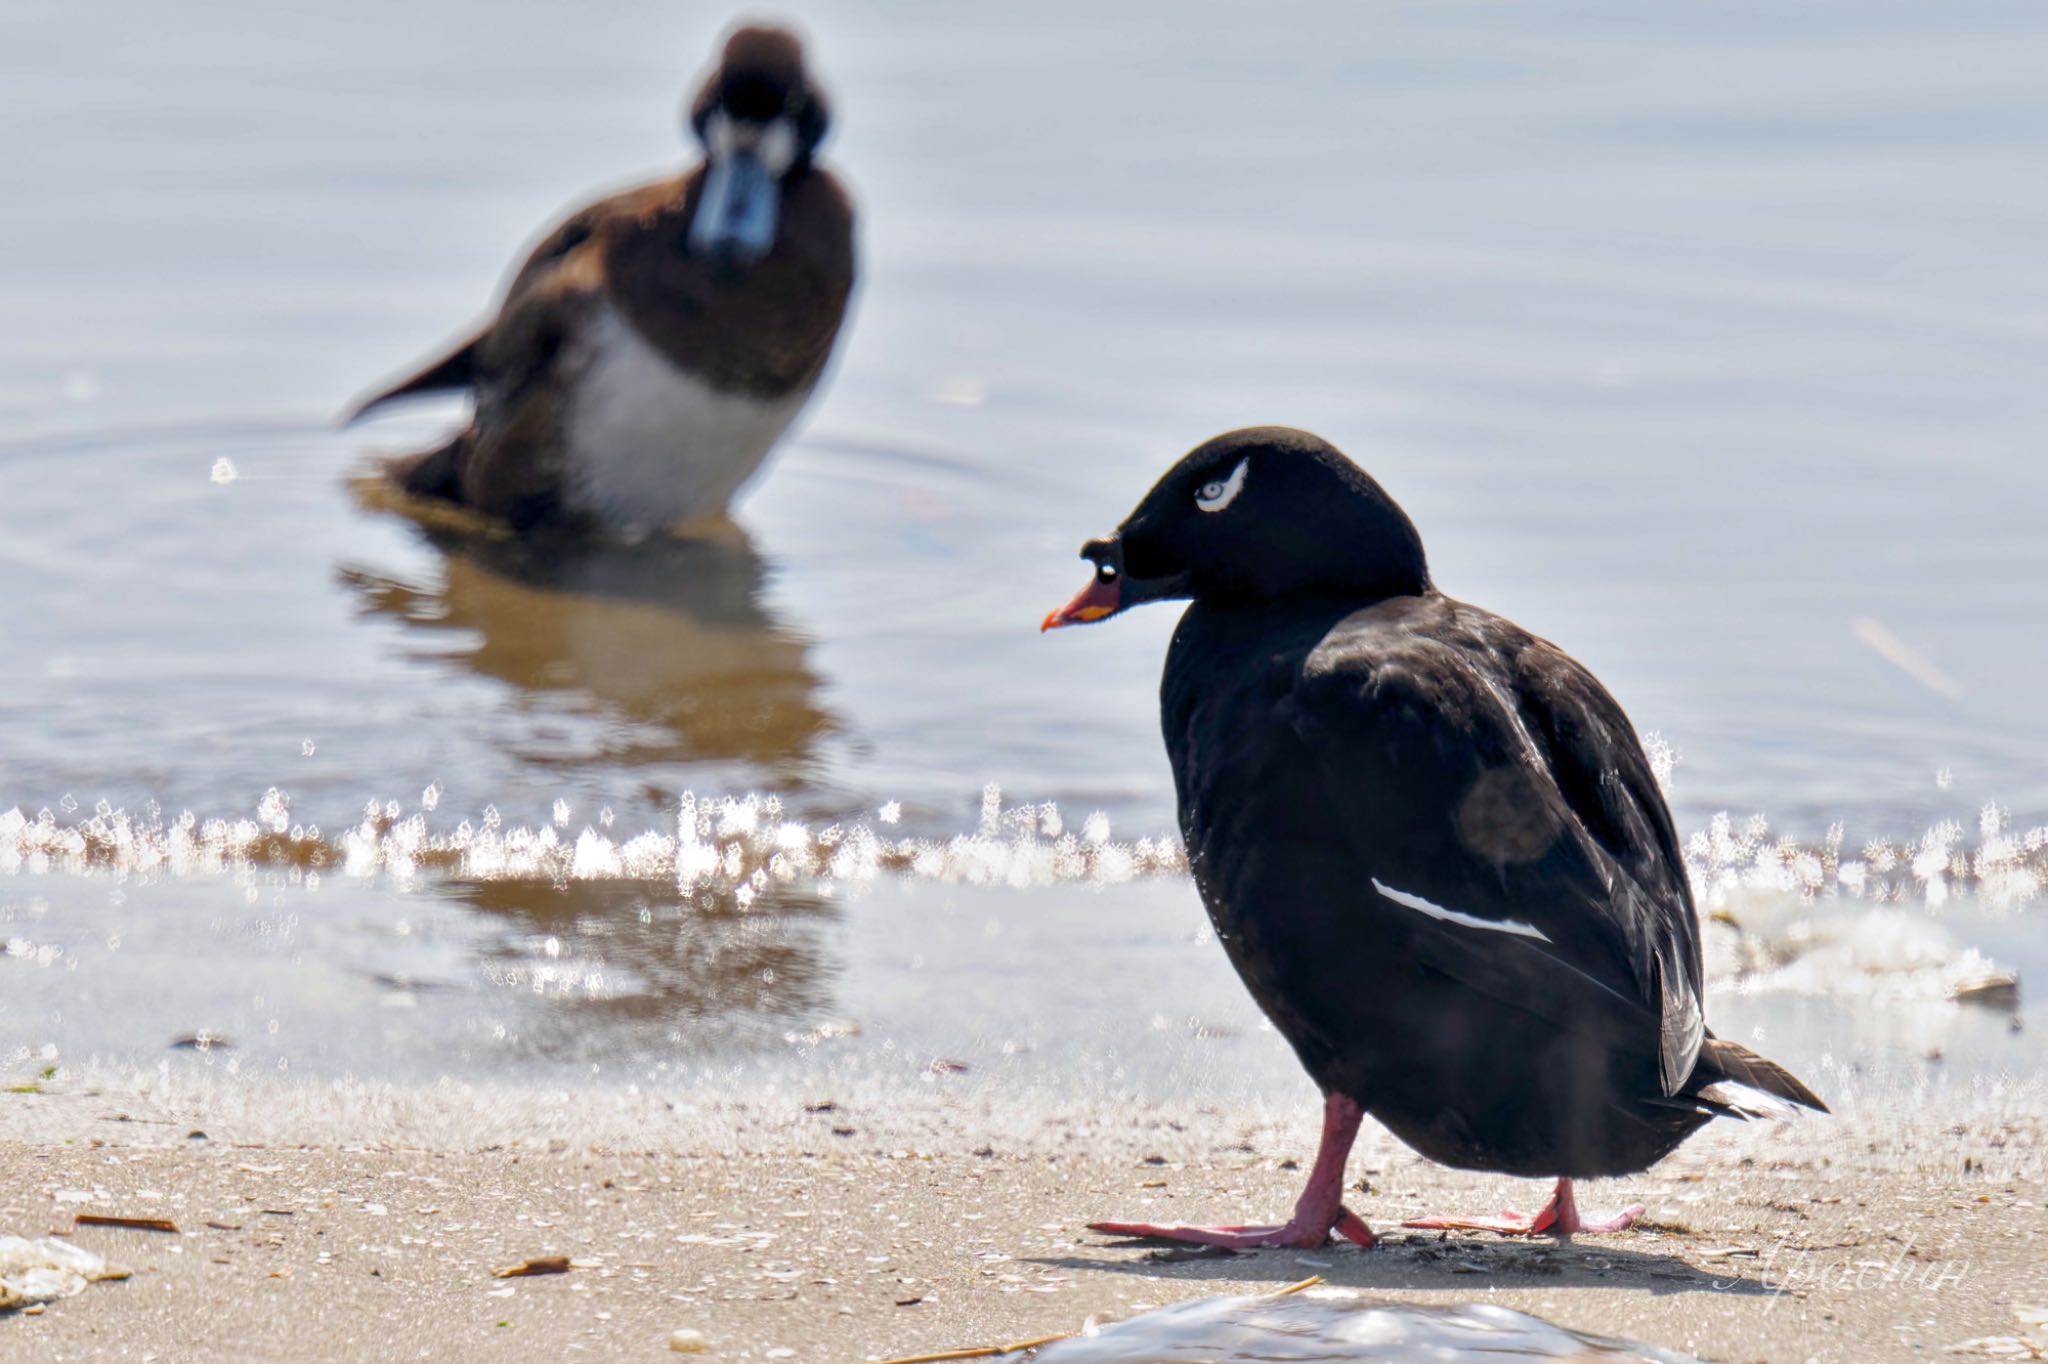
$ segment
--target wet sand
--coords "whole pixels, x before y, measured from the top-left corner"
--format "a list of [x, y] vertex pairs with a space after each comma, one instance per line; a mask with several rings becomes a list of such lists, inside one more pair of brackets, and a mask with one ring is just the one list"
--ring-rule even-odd
[[[1862, 1112], [1796, 1124], [1720, 1125], [1645, 1176], [1587, 1186], [1584, 1204], [1648, 1203], [1650, 1228], [1566, 1243], [1398, 1231], [1402, 1216], [1529, 1204], [1537, 1185], [1435, 1169], [1371, 1130], [1350, 1164], [1354, 1206], [1382, 1232], [1382, 1244], [1171, 1261], [1085, 1230], [1102, 1215], [1236, 1221], [1286, 1212], [1315, 1139], [1309, 1121], [1198, 1109], [1059, 1112], [914, 1095], [888, 1102], [798, 1096], [683, 1102], [651, 1097], [305, 1088], [167, 1098], [109, 1088], [0, 1096], [0, 1234], [64, 1233], [138, 1272], [32, 1314], [0, 1317], [0, 1358], [264, 1360], [666, 1358], [672, 1331], [701, 1331], [715, 1359], [861, 1360], [1030, 1339], [1202, 1295], [1272, 1291], [1311, 1275], [1399, 1302], [1497, 1302], [1566, 1325], [1729, 1361], [1870, 1360], [1936, 1355], [1975, 1338], [2041, 1334], [2014, 1313], [2048, 1304], [2048, 1122], [2038, 1098], [1990, 1100], [1968, 1114]], [[78, 1212], [171, 1218], [178, 1235], [73, 1226]], [[573, 1259], [568, 1273], [499, 1280], [493, 1270], [549, 1254]]]

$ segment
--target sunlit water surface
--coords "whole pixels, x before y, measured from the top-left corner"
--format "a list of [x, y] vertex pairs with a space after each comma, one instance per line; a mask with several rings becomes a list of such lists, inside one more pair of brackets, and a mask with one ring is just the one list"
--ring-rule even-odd
[[829, 154], [860, 192], [864, 282], [830, 385], [726, 535], [561, 556], [404, 518], [351, 482], [371, 452], [428, 440], [457, 414], [432, 408], [345, 434], [328, 417], [479, 314], [520, 244], [574, 197], [677, 161], [676, 106], [724, 16], [646, 4], [405, 6], [376, 2], [327, 15], [248, 7], [16, 7], [0, 17], [0, 160], [16, 209], [0, 229], [0, 455], [6, 607], [0, 686], [0, 1069], [13, 1077], [78, 1062], [344, 1073], [773, 1078], [854, 1072], [915, 1084], [1288, 1095], [1304, 1083], [1233, 984], [1180, 871], [1153, 697], [1170, 609], [1041, 639], [1034, 622], [1080, 583], [1077, 543], [1112, 526], [1171, 457], [1218, 429], [1260, 420], [1313, 426], [1366, 463], [1418, 519], [1440, 582], [1565, 644], [1681, 756], [1669, 787], [1711, 910], [1715, 1024], [1848, 1087], [1874, 1073], [1918, 1085], [2035, 1071], [2025, 1040], [2048, 833], [2048, 636], [2043, 621], [2048, 242], [2048, 16], [2019, 2], [1902, 9], [1477, 4], [1044, 8], [975, 15], [932, 4], [802, 9], [842, 117]]

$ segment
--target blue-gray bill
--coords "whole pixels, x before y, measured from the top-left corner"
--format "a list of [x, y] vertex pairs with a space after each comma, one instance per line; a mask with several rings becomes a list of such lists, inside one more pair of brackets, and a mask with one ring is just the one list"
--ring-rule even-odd
[[761, 160], [753, 151], [735, 151], [711, 160], [703, 193], [688, 236], [691, 250], [745, 262], [759, 259], [770, 251], [776, 236], [779, 184]]

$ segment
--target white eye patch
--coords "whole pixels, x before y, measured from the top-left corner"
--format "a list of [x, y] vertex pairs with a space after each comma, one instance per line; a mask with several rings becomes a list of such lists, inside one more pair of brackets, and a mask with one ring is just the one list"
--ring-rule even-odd
[[1247, 458], [1239, 462], [1225, 479], [1213, 479], [1204, 483], [1196, 492], [1195, 501], [1198, 508], [1207, 513], [1220, 512], [1229, 506], [1241, 492], [1245, 483], [1249, 462]]
[[706, 147], [712, 157], [720, 159], [730, 155], [736, 148], [738, 143], [737, 130], [733, 121], [723, 108], [714, 108], [706, 119], [703, 136]]
[[765, 126], [756, 148], [757, 154], [770, 175], [779, 179], [788, 171], [794, 162], [798, 148], [797, 133], [790, 117], [778, 117]]
[[771, 177], [778, 179], [788, 171], [795, 161], [798, 149], [798, 132], [789, 116], [780, 116], [764, 124], [743, 124], [735, 120], [722, 108], [715, 108], [705, 121], [704, 142], [713, 160], [722, 160], [740, 151], [751, 151]]

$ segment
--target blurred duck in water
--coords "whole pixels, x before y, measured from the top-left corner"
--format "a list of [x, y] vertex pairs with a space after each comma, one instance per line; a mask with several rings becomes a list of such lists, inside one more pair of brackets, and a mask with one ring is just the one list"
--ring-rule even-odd
[[814, 160], [829, 123], [826, 99], [810, 75], [798, 37], [780, 27], [746, 26], [735, 31], [689, 110], [689, 126], [706, 153], [701, 164], [679, 176], [625, 191], [578, 210], [547, 235], [514, 276], [495, 318], [440, 358], [357, 404], [351, 422], [402, 398], [446, 392], [468, 392], [475, 406], [468, 425], [442, 446], [389, 463], [388, 476], [411, 495], [464, 504], [516, 528], [625, 537], [723, 515], [814, 391], [841, 327], [855, 275], [852, 205], [840, 183]]

